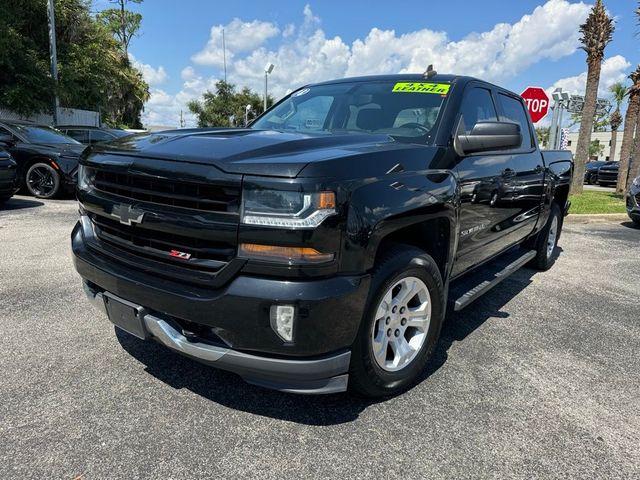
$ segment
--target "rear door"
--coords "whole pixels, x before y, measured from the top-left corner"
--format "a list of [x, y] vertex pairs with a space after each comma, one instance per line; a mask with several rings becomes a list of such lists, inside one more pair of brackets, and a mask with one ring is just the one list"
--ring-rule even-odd
[[472, 154], [458, 159], [458, 171], [460, 186], [460, 229], [457, 258], [453, 274], [457, 275], [494, 256], [526, 236], [534, 227], [541, 198], [543, 174], [542, 158], [535, 145], [527, 118], [522, 116], [517, 108], [523, 108], [521, 101], [485, 84], [470, 83], [465, 90], [460, 112], [466, 132], [470, 132], [478, 121], [507, 121], [520, 124], [523, 137], [522, 146], [513, 150]]
[[496, 96], [500, 120], [520, 124], [523, 141], [520, 148], [511, 152], [509, 162], [514, 174], [509, 183], [509, 191], [505, 192], [502, 200], [506, 205], [516, 209], [517, 216], [510, 218], [509, 234], [505, 239], [505, 243], [510, 244], [516, 243], [522, 240], [531, 233], [535, 226], [540, 211], [544, 187], [544, 167], [542, 155], [537, 147], [535, 139], [535, 133], [529, 120], [529, 115], [521, 98], [505, 91], [497, 91]]

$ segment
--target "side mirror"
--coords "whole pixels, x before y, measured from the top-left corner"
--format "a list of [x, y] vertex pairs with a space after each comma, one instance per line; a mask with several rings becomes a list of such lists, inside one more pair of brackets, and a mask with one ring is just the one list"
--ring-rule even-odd
[[514, 149], [520, 147], [522, 143], [522, 135], [518, 124], [507, 122], [488, 121], [477, 123], [469, 134], [463, 133], [459, 133], [455, 139], [455, 146], [456, 152], [460, 155], [468, 155], [474, 153]]
[[0, 145], [8, 146], [12, 146], [15, 145], [15, 141], [13, 136], [9, 134], [0, 134]]

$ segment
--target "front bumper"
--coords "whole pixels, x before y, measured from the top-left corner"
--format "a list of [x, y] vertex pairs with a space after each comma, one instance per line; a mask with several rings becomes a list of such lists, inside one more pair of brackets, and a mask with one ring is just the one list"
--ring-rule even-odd
[[[290, 392], [327, 393], [346, 390], [351, 347], [358, 331], [369, 287], [369, 276], [337, 276], [320, 280], [300, 281], [239, 275], [219, 289], [205, 288], [158, 278], [105, 257], [90, 248], [84, 240], [82, 228], [78, 223], [72, 234], [72, 249], [76, 269], [84, 279], [88, 296], [103, 309], [102, 296], [108, 294], [140, 306], [144, 314], [143, 322], [150, 337], [172, 349], [208, 364], [237, 373], [250, 383]], [[293, 304], [298, 313], [294, 343], [286, 343], [272, 330], [269, 315], [270, 307], [275, 304]], [[187, 330], [208, 331], [220, 340], [220, 346], [202, 342], [180, 330], [181, 326]]]
[[[136, 306], [135, 309], [142, 320], [146, 331], [144, 337], [153, 339], [177, 352], [211, 366], [236, 373], [249, 383], [286, 392], [309, 394], [326, 394], [346, 391], [348, 383], [348, 374], [351, 352], [345, 351], [324, 357], [306, 360], [282, 359], [249, 354], [228, 348], [199, 341], [186, 337], [164, 319], [151, 313], [144, 307]], [[97, 290], [85, 282], [84, 289], [88, 299], [97, 309], [106, 314], [104, 296], [108, 295], [132, 306], [131, 302]]]
[[636, 222], [640, 221], [640, 189], [636, 187], [634, 189], [633, 186], [627, 194], [626, 199], [626, 204], [627, 212], [630, 218]]

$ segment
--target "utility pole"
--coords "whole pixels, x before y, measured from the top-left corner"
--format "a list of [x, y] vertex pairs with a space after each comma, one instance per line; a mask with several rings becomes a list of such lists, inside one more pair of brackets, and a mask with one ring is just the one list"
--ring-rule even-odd
[[222, 30], [223, 56], [223, 60], [224, 74], [224, 81], [226, 84], [227, 80], [226, 57], [226, 51], [225, 34], [224, 27]]
[[50, 51], [51, 73], [54, 83], [55, 90], [54, 93], [53, 118], [54, 126], [58, 124], [58, 116], [59, 100], [57, 91], [58, 85], [57, 49], [56, 44], [55, 14], [54, 7], [54, 0], [48, 0], [47, 7], [47, 11], [49, 30], [49, 43]]
[[183, 115], [183, 111], [181, 108], [180, 113], [180, 128], [184, 128], [185, 127], [185, 123]]

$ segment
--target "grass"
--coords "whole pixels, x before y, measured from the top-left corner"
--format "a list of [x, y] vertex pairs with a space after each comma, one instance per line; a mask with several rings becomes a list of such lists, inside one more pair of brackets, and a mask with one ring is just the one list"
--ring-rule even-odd
[[569, 199], [572, 203], [569, 213], [574, 214], [590, 214], [613, 213], [626, 213], [625, 202], [624, 197], [612, 192], [590, 191], [585, 191], [579, 195], [570, 195]]

